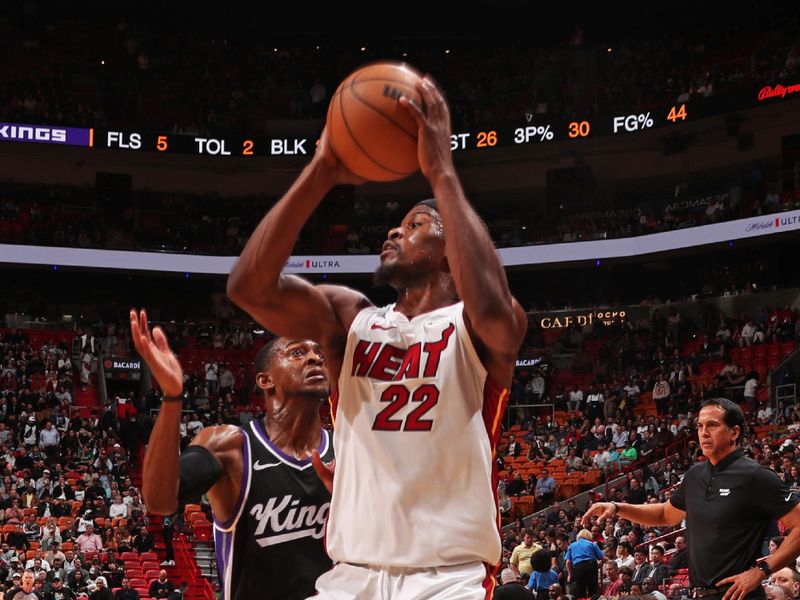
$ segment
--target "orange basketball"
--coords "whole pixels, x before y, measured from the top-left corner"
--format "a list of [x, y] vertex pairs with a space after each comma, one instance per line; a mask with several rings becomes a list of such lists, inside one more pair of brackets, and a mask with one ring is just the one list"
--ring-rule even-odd
[[415, 85], [421, 78], [419, 73], [408, 64], [396, 62], [378, 62], [363, 67], [350, 74], [340, 85], [331, 99], [327, 116], [327, 130], [332, 149], [347, 169], [358, 176], [371, 181], [390, 181], [402, 179], [418, 170], [417, 145], [417, 126], [415, 120], [397, 101], [403, 96], [423, 104]]

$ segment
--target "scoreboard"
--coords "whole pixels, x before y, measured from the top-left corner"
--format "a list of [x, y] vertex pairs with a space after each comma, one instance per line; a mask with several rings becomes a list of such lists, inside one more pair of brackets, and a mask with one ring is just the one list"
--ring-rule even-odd
[[[643, 110], [599, 116], [578, 115], [564, 121], [549, 120], [546, 116], [525, 114], [521, 124], [454, 132], [451, 137], [451, 148], [454, 152], [469, 151], [490, 151], [495, 148], [545, 145], [554, 142], [573, 142], [601, 136], [629, 136], [655, 129], [674, 129], [684, 123], [761, 105], [772, 104], [800, 97], [800, 83], [770, 85], [738, 92], [732, 95], [700, 99]], [[313, 154], [319, 137], [266, 137], [262, 136], [222, 137], [136, 131], [125, 131], [0, 122], [0, 142], [22, 142], [158, 153], [221, 157], [254, 157], [305, 156]]]

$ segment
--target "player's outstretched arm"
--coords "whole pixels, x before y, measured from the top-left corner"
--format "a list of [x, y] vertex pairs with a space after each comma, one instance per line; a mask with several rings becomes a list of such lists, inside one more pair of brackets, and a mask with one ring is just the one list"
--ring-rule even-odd
[[344, 168], [333, 153], [324, 130], [315, 156], [286, 193], [262, 220], [253, 233], [229, 275], [227, 283], [227, 293], [230, 299], [265, 327], [276, 334], [293, 338], [305, 338], [317, 340], [327, 349], [326, 338], [340, 332], [343, 324], [337, 311], [341, 306], [356, 305], [364, 302], [364, 297], [355, 291], [336, 286], [315, 286], [300, 277], [282, 274], [282, 269], [289, 258], [303, 226], [324, 197], [334, 185], [363, 182]]
[[450, 115], [448, 106], [441, 92], [429, 77], [425, 76], [417, 86], [424, 102], [424, 111], [403, 96], [399, 101], [417, 121], [419, 139], [418, 154], [421, 170], [430, 183], [444, 224], [447, 261], [458, 293], [463, 301], [472, 331], [482, 344], [495, 354], [503, 356], [511, 367], [506, 376], [510, 382], [514, 361], [528, 325], [525, 313], [511, 295], [505, 272], [485, 225], [466, 198], [452, 160]]
[[[142, 495], [148, 510], [157, 514], [168, 515], [177, 511], [179, 481], [178, 470], [180, 451], [180, 427], [182, 403], [178, 401], [164, 400], [150, 436], [144, 460]], [[130, 310], [131, 335], [136, 349], [151, 371], [166, 398], [180, 398], [183, 393], [183, 373], [179, 362], [169, 347], [167, 339], [162, 329], [157, 327], [150, 331], [146, 310]]]
[[158, 383], [167, 399], [163, 402], [149, 440], [143, 468], [143, 496], [148, 509], [156, 514], [171, 515], [183, 504], [208, 492], [214, 513], [220, 521], [226, 521], [232, 512], [239, 494], [243, 463], [241, 431], [237, 428], [229, 425], [205, 428], [198, 434], [184, 453], [180, 454], [180, 427], [183, 389], [183, 373], [180, 363], [170, 347], [163, 331], [159, 326], [150, 331], [146, 311], [130, 310], [130, 316], [132, 337], [137, 350]]

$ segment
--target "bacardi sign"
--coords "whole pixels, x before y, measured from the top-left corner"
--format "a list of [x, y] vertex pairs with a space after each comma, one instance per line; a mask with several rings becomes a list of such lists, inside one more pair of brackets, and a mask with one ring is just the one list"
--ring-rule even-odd
[[539, 324], [542, 329], [565, 328], [575, 325], [582, 326], [600, 321], [606, 325], [610, 325], [624, 322], [628, 315], [628, 311], [624, 309], [614, 310], [609, 309], [607, 310], [594, 310], [578, 311], [571, 313], [554, 314], [543, 316], [539, 318]]

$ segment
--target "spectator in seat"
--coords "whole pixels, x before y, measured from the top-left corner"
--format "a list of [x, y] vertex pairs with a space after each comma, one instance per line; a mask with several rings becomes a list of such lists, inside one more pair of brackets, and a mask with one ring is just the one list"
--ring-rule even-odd
[[648, 577], [643, 581], [642, 586], [642, 590], [645, 594], [649, 594], [656, 598], [656, 600], [667, 600], [666, 596], [661, 592], [658, 589], [654, 580], [654, 579]]
[[123, 499], [121, 495], [116, 495], [112, 504], [109, 508], [109, 517], [113, 519], [118, 517], [127, 518], [129, 517], [128, 510], [128, 504], [123, 503]]
[[624, 447], [620, 453], [620, 466], [623, 468], [632, 464], [638, 459], [638, 454], [637, 449], [633, 447], [631, 440], [625, 440]]
[[114, 597], [111, 591], [107, 586], [107, 580], [102, 576], [98, 576], [95, 580], [96, 589], [89, 596], [90, 600], [114, 600]]
[[634, 478], [630, 480], [630, 487], [625, 501], [632, 504], [644, 504], [646, 500], [647, 496], [646, 492], [637, 479]]
[[525, 494], [526, 490], [525, 487], [525, 483], [520, 472], [514, 472], [514, 476], [510, 483], [507, 484], [506, 489], [506, 493], [510, 496], [519, 496]]
[[45, 596], [46, 600], [75, 600], [76, 594], [69, 588], [63, 585], [63, 581], [62, 576], [57, 574], [50, 580], [50, 588]]
[[519, 457], [522, 451], [522, 448], [520, 443], [516, 441], [515, 436], [510, 435], [508, 439], [508, 446], [506, 452], [506, 456]]
[[112, 589], [120, 587], [124, 575], [124, 571], [113, 559], [108, 565], [104, 565], [102, 573], [107, 581], [108, 587]]
[[634, 549], [634, 566], [632, 579], [632, 583], [641, 584], [647, 576], [650, 570], [651, 566], [647, 559], [646, 551], [641, 549]]
[[158, 578], [152, 581], [149, 587], [149, 596], [152, 598], [168, 598], [170, 594], [175, 588], [174, 584], [168, 580], [167, 574], [166, 570], [162, 569], [161, 570]]
[[602, 593], [607, 597], [620, 595], [621, 591], [622, 581], [619, 574], [618, 566], [613, 560], [609, 560], [604, 565], [605, 574], [608, 579], [608, 583], [604, 587]]
[[56, 577], [60, 577], [62, 581], [66, 581], [68, 575], [67, 571], [63, 567], [63, 563], [62, 559], [57, 556], [53, 556], [51, 564], [52, 568], [48, 573], [48, 579], [52, 586], [53, 579]]
[[28, 537], [29, 541], [38, 541], [41, 537], [42, 534], [41, 527], [38, 523], [35, 514], [30, 514], [25, 521], [23, 528], [24, 533]]
[[493, 596], [494, 600], [529, 600], [533, 597], [528, 590], [521, 584], [512, 569], [506, 568], [501, 573], [500, 582], [502, 584], [495, 588]]
[[625, 595], [630, 593], [630, 589], [632, 582], [632, 578], [633, 572], [632, 568], [627, 566], [619, 567], [619, 576], [622, 581], [620, 593]]
[[792, 600], [792, 597], [789, 592], [785, 587], [776, 585], [767, 585], [764, 589], [765, 596], [767, 600]]
[[76, 538], [75, 542], [80, 552], [84, 554], [89, 553], [93, 553], [102, 551], [103, 545], [101, 537], [95, 533], [93, 524], [87, 524], [86, 527], [85, 532]]
[[635, 560], [632, 554], [632, 547], [629, 541], [621, 541], [617, 547], [616, 561], [618, 568], [628, 567], [633, 569], [635, 565]]
[[739, 343], [740, 347], [751, 346], [754, 342], [754, 340], [757, 329], [755, 324], [752, 319], [748, 319], [744, 326], [742, 328], [739, 338]]
[[667, 598], [670, 600], [677, 600], [681, 598], [682, 594], [682, 589], [680, 583], [671, 583], [667, 589]]
[[669, 563], [669, 571], [672, 576], [678, 571], [682, 569], [688, 569], [688, 553], [685, 539], [682, 535], [675, 538], [675, 547], [676, 551], [673, 555]]
[[554, 502], [555, 498], [557, 484], [554, 478], [550, 476], [547, 468], [542, 468], [541, 475], [537, 481], [535, 491], [535, 498], [540, 507], [548, 506]]
[[800, 573], [796, 568], [789, 566], [775, 571], [770, 577], [769, 581], [771, 585], [778, 585], [785, 588], [789, 594], [790, 599], [800, 598]]
[[169, 595], [168, 600], [185, 600], [185, 595], [188, 588], [188, 582], [184, 581]]
[[650, 568], [645, 579], [644, 584], [649, 577], [657, 585], [661, 585], [665, 580], [669, 578], [669, 569], [664, 560], [664, 550], [662, 546], [658, 545], [652, 547], [651, 554], [651, 563]]
[[504, 518], [508, 516], [511, 511], [512, 505], [510, 497], [506, 494], [506, 485], [503, 480], [499, 480], [498, 483], [497, 493], [498, 495], [498, 506], [501, 514]]
[[140, 596], [137, 590], [130, 587], [130, 578], [124, 576], [121, 583], [121, 588], [117, 591], [114, 597], [114, 600], [140, 600]]
[[18, 521], [15, 525], [14, 530], [7, 533], [3, 541], [9, 544], [9, 546], [17, 549], [18, 550], [23, 549], [27, 551], [30, 547], [30, 541], [23, 531], [22, 525]]
[[87, 571], [81, 567], [80, 569], [76, 564], [76, 568], [73, 571], [69, 573], [67, 583], [68, 587], [77, 593], [88, 586], [89, 580], [89, 575]]
[[134, 550], [140, 553], [148, 552], [154, 549], [155, 540], [151, 533], [148, 531], [146, 526], [142, 526], [140, 529], [138, 534], [134, 537], [133, 544]]

